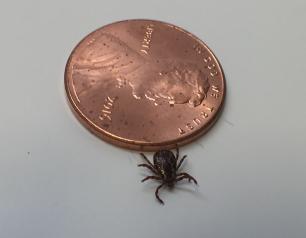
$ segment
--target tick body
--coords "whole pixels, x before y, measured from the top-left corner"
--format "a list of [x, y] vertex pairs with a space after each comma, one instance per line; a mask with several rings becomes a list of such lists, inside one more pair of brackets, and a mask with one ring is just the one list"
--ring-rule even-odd
[[171, 188], [177, 182], [184, 179], [188, 179], [190, 183], [192, 180], [196, 185], [197, 182], [192, 176], [187, 173], [183, 172], [178, 173], [180, 167], [187, 156], [185, 155], [179, 160], [179, 150], [177, 147], [176, 152], [176, 156], [172, 151], [168, 150], [161, 150], [154, 153], [153, 160], [153, 165], [150, 161], [142, 152], [141, 155], [146, 162], [137, 166], [144, 167], [150, 170], [154, 175], [145, 177], [141, 182], [151, 179], [157, 180], [162, 183], [156, 188], [155, 195], [157, 199], [160, 203], [164, 204], [164, 203], [159, 196], [159, 189], [165, 185]]

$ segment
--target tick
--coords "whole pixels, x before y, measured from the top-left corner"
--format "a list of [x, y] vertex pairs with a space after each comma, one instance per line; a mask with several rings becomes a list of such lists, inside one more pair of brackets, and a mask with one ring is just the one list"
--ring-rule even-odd
[[176, 152], [176, 156], [172, 151], [168, 150], [161, 150], [154, 153], [153, 158], [153, 165], [150, 161], [143, 153], [139, 153], [147, 163], [138, 164], [138, 167], [144, 167], [150, 170], [155, 176], [148, 176], [141, 180], [141, 183], [150, 179], [156, 180], [162, 183], [156, 188], [155, 195], [158, 201], [162, 204], [164, 204], [163, 200], [159, 196], [159, 190], [165, 185], [169, 187], [169, 188], [173, 188], [175, 183], [184, 179], [188, 179], [190, 183], [192, 181], [197, 185], [197, 181], [192, 176], [187, 173], [183, 172], [178, 173], [180, 167], [187, 156], [188, 155], [184, 155], [179, 161], [179, 150], [177, 147]]

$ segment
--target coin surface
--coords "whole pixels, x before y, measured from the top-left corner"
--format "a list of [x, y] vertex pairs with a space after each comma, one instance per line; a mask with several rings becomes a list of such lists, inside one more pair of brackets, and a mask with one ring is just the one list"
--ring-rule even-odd
[[224, 76], [220, 64], [210, 49], [200, 40], [190, 33], [174, 25], [158, 21], [146, 20], [128, 20], [110, 24], [99, 29], [86, 36], [73, 50], [67, 62], [65, 73], [65, 86], [68, 98], [77, 117], [91, 132], [103, 139], [116, 145], [131, 149], [150, 151], [169, 148], [185, 144], [195, 139], [207, 131], [216, 120], [222, 106], [225, 94], [225, 85]]

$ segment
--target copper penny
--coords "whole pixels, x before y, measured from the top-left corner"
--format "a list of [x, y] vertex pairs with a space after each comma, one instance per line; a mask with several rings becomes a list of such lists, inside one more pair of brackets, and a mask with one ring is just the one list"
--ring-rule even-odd
[[131, 149], [152, 151], [164, 148], [170, 148], [188, 143], [203, 134], [215, 122], [223, 103], [225, 94], [225, 83], [223, 74], [220, 64], [210, 49], [200, 40], [190, 33], [176, 26], [164, 22], [148, 20], [127, 20], [105, 26], [93, 32], [84, 38], [73, 50], [66, 65], [65, 78], [66, 91], [74, 112], [83, 124], [92, 132], [103, 139], [116, 145]]

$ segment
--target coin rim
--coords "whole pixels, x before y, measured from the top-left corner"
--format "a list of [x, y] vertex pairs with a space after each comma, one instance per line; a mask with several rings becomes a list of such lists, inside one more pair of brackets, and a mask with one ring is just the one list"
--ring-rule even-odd
[[[75, 46], [70, 54], [68, 59], [66, 63], [64, 75], [64, 81], [66, 96], [68, 99], [70, 107], [73, 113], [81, 123], [84, 126], [92, 133], [107, 142], [127, 149], [137, 150], [144, 151], [155, 151], [159, 149], [171, 149], [180, 146], [185, 145], [197, 139], [208, 131], [216, 122], [220, 116], [223, 109], [226, 95], [226, 84], [223, 69], [219, 61], [213, 52], [203, 41], [193, 34], [186, 30], [178, 26], [165, 22], [157, 20], [145, 19], [129, 19], [127, 20], [122, 20], [110, 23], [103, 26], [93, 31], [88, 34]], [[212, 56], [220, 69], [221, 73], [221, 79], [223, 86], [223, 92], [220, 105], [217, 110], [211, 118], [199, 129], [183, 137], [179, 137], [175, 139], [162, 142], [148, 142], [138, 141], [132, 140], [111, 134], [111, 133], [104, 130], [96, 125], [87, 118], [78, 107], [73, 99], [73, 97], [68, 85], [69, 79], [68, 74], [70, 63], [75, 52], [78, 48], [89, 36], [102, 29], [108, 26], [118, 24], [122, 22], [131, 22], [133, 21], [143, 21], [154, 22], [167, 25], [181, 31], [185, 33], [201, 44]]]

